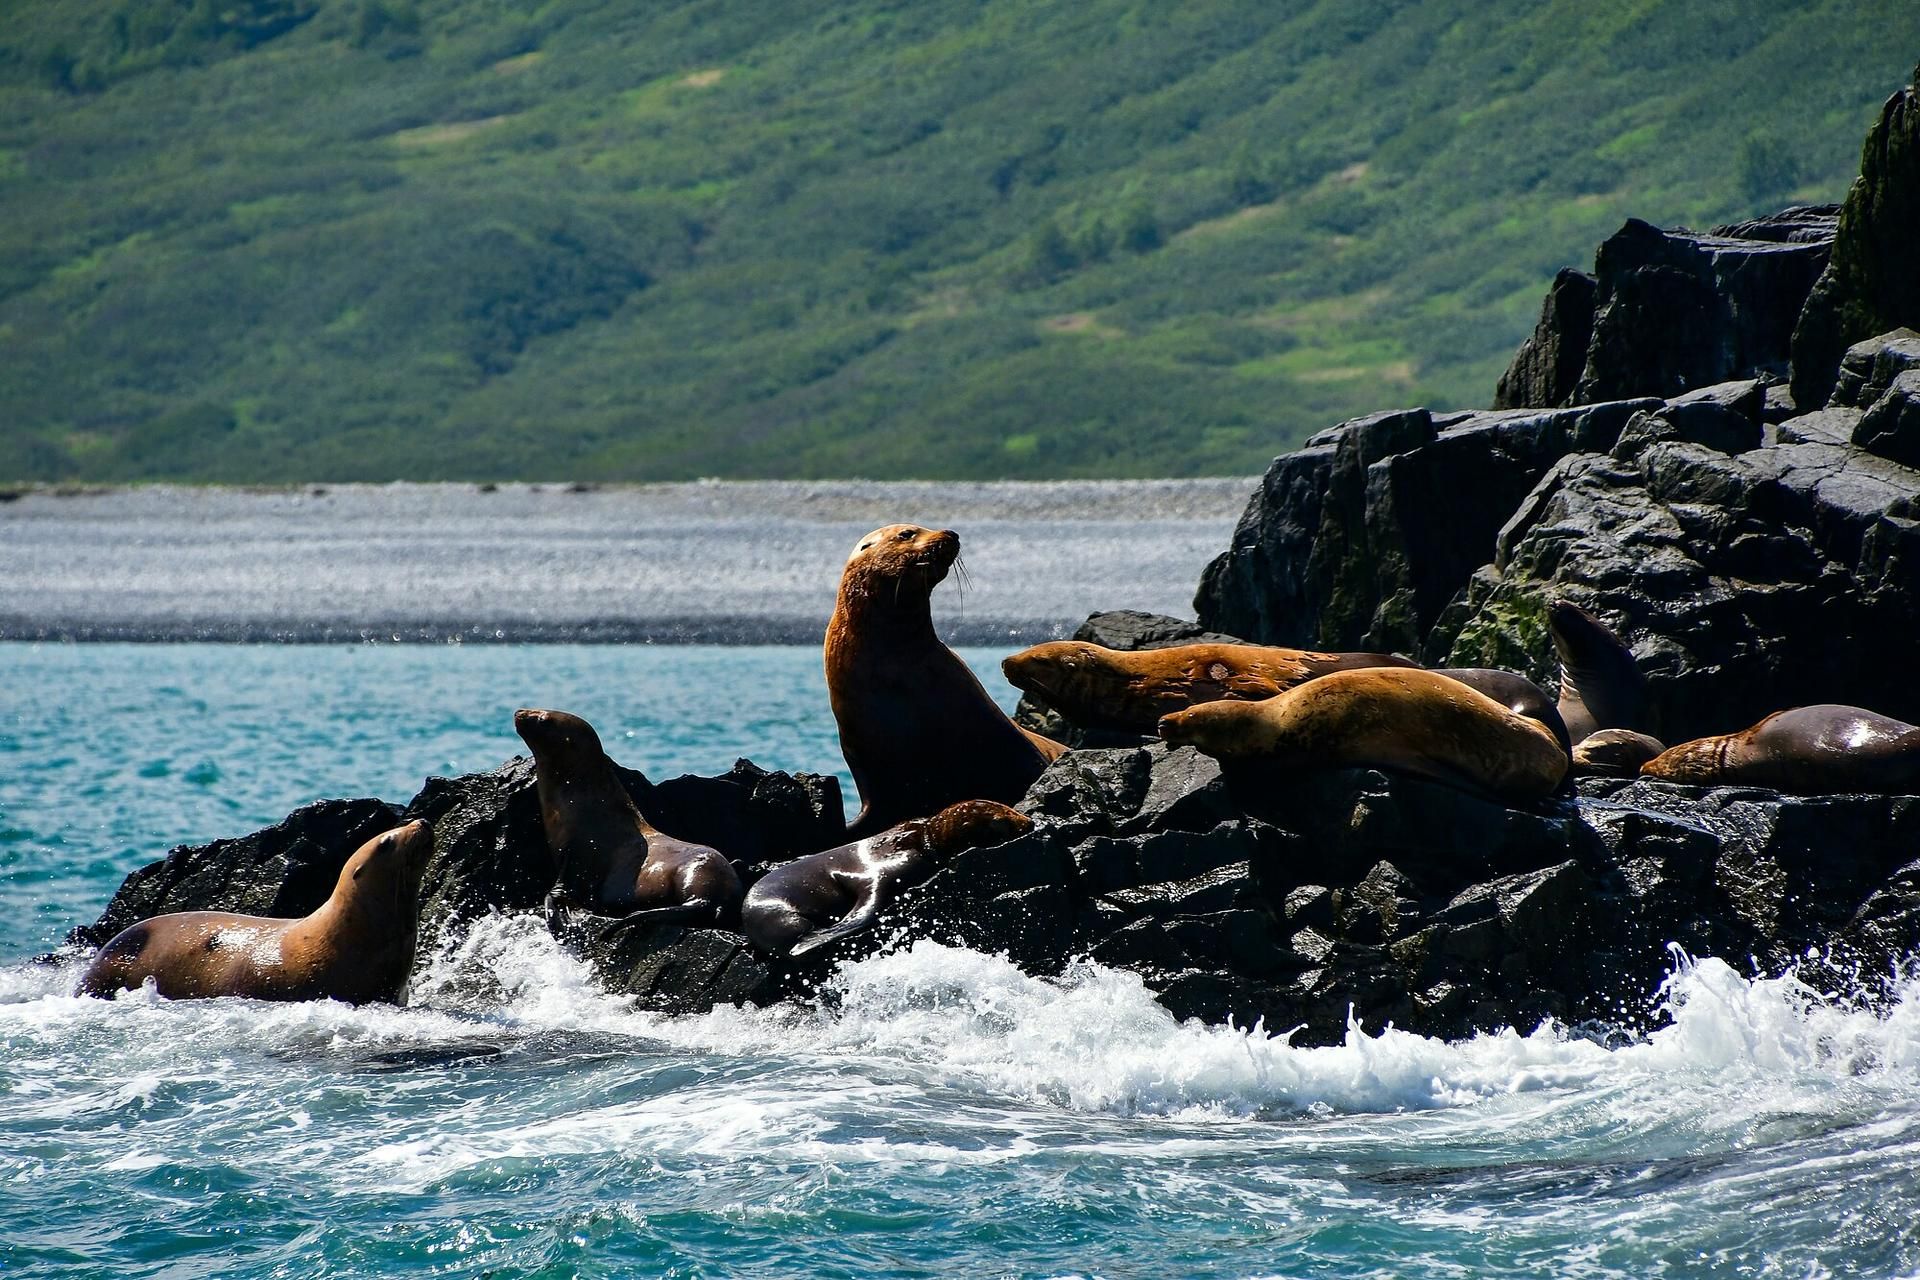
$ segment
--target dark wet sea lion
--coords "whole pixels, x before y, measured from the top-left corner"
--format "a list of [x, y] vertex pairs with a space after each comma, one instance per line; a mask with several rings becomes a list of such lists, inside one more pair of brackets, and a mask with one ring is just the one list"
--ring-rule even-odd
[[1705, 737], [1676, 745], [1641, 766], [1640, 776], [1693, 785], [1748, 785], [1801, 794], [1881, 793], [1908, 794], [1920, 792], [1920, 728], [1858, 707], [1835, 704], [1822, 704], [1775, 712], [1742, 732]]
[[1593, 614], [1567, 601], [1557, 599], [1548, 605], [1549, 631], [1562, 669], [1558, 709], [1571, 740], [1576, 744], [1601, 729], [1641, 729], [1645, 700], [1645, 679], [1627, 645]]
[[533, 752], [544, 830], [560, 874], [556, 892], [562, 900], [599, 913], [635, 920], [697, 924], [722, 923], [731, 919], [742, 892], [739, 875], [727, 857], [711, 847], [680, 840], [655, 829], [633, 803], [592, 727], [581, 718], [561, 711], [522, 709], [514, 714], [515, 729]]
[[1173, 745], [1190, 745], [1224, 760], [1267, 759], [1302, 768], [1381, 766], [1468, 786], [1505, 798], [1537, 799], [1557, 789], [1568, 768], [1568, 754], [1546, 725], [1516, 714], [1495, 700], [1440, 673], [1414, 668], [1383, 667], [1337, 672], [1310, 680], [1273, 698], [1255, 702], [1222, 701], [1200, 705], [1162, 719], [1159, 736]]
[[1152, 733], [1161, 717], [1194, 705], [1221, 700], [1264, 700], [1307, 680], [1334, 671], [1368, 667], [1417, 665], [1396, 655], [1365, 653], [1328, 653], [1267, 646], [1209, 643], [1131, 651], [1115, 650], [1085, 641], [1057, 641], [1034, 646], [1003, 660], [1002, 669], [1009, 682], [1083, 726]]
[[79, 981], [78, 994], [102, 996], [140, 987], [150, 977], [159, 995], [173, 999], [233, 996], [286, 1001], [332, 999], [354, 1004], [398, 1000], [414, 967], [421, 877], [434, 846], [430, 825], [417, 821], [373, 837], [347, 859], [329, 899], [306, 918], [279, 919], [220, 912], [189, 912], [158, 916], [129, 926], [101, 947]]
[[991, 698], [963, 660], [937, 638], [930, 613], [929, 596], [958, 557], [960, 541], [957, 533], [894, 524], [863, 537], [847, 562], [823, 648], [826, 679], [844, 756], [861, 795], [862, 808], [847, 832], [860, 837], [970, 798], [1015, 803], [1064, 746], [1019, 728]]
[[904, 891], [926, 880], [945, 860], [966, 849], [1001, 844], [1031, 829], [1031, 820], [1004, 805], [989, 801], [969, 801], [947, 807], [929, 818], [913, 820], [864, 839], [788, 862], [771, 870], [748, 892], [741, 911], [743, 931], [752, 945], [766, 953], [801, 958], [871, 926], [877, 914]]
[[1624, 729], [1604, 729], [1592, 733], [1575, 745], [1572, 754], [1572, 773], [1581, 776], [1636, 776], [1644, 764], [1666, 751], [1665, 745], [1650, 735]]

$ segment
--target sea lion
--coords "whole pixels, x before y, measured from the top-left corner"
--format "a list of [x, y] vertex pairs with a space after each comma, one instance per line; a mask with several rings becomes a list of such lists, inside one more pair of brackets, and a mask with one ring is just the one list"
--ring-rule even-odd
[[1749, 785], [1802, 794], [1879, 793], [1912, 794], [1920, 790], [1920, 728], [1852, 705], [1820, 704], [1773, 713], [1742, 732], [1705, 737], [1674, 746], [1641, 766], [1642, 777], [1693, 785]]
[[1603, 729], [1590, 734], [1575, 746], [1571, 755], [1573, 773], [1582, 776], [1636, 776], [1644, 764], [1661, 754], [1666, 749], [1664, 744], [1650, 735], [1624, 729]]
[[1084, 726], [1151, 734], [1161, 717], [1191, 706], [1222, 700], [1263, 701], [1318, 675], [1355, 668], [1418, 665], [1397, 655], [1369, 653], [1333, 653], [1243, 644], [1203, 643], [1133, 651], [1114, 650], [1085, 641], [1056, 641], [1033, 646], [1003, 660], [1002, 670], [1010, 683]]
[[826, 679], [844, 755], [863, 801], [848, 836], [865, 836], [969, 798], [1015, 802], [1065, 746], [1016, 726], [987, 693], [963, 660], [937, 638], [931, 618], [929, 596], [959, 556], [958, 533], [892, 524], [862, 538], [846, 563], [823, 647]]
[[[1363, 652], [1318, 652], [1279, 647], [1216, 643], [1172, 646], [1152, 650], [1120, 651], [1081, 641], [1060, 641], [1033, 646], [1002, 661], [1007, 680], [1085, 727], [1152, 733], [1162, 717], [1192, 706], [1223, 700], [1255, 701], [1268, 699], [1310, 680], [1339, 671], [1386, 667], [1415, 668], [1419, 664], [1398, 655]], [[1515, 673], [1485, 668], [1444, 668], [1442, 673], [1545, 725], [1565, 745], [1570, 745], [1558, 710], [1539, 686]]]
[[1552, 641], [1562, 669], [1558, 708], [1568, 734], [1576, 744], [1601, 729], [1641, 729], [1645, 698], [1645, 679], [1628, 647], [1591, 613], [1566, 600], [1555, 600], [1548, 605], [1548, 622]]
[[1568, 768], [1568, 754], [1547, 727], [1440, 673], [1414, 668], [1382, 667], [1331, 673], [1308, 681], [1271, 699], [1255, 702], [1214, 702], [1166, 716], [1159, 723], [1160, 738], [1174, 745], [1191, 745], [1222, 760], [1264, 758], [1297, 767], [1385, 766], [1515, 799], [1539, 799], [1557, 789]]
[[931, 817], [909, 821], [873, 836], [782, 864], [767, 873], [747, 894], [741, 910], [742, 930], [753, 947], [770, 954], [801, 958], [871, 926], [879, 912], [906, 890], [925, 881], [945, 860], [966, 849], [1001, 844], [1031, 829], [1032, 821], [1009, 807], [992, 801], [968, 801], [946, 807]]
[[327, 901], [307, 917], [285, 919], [206, 911], [160, 915], [124, 928], [99, 950], [80, 979], [77, 994], [106, 997], [153, 981], [159, 995], [172, 999], [232, 996], [285, 1001], [332, 999], [354, 1004], [398, 1001], [414, 966], [421, 877], [434, 846], [432, 828], [417, 820], [370, 839], [348, 858]]
[[533, 753], [544, 831], [558, 866], [557, 898], [601, 914], [620, 916], [630, 921], [717, 924], [730, 919], [743, 893], [739, 874], [725, 855], [710, 847], [677, 839], [654, 828], [629, 797], [593, 728], [581, 718], [562, 711], [522, 709], [515, 712], [514, 727]]

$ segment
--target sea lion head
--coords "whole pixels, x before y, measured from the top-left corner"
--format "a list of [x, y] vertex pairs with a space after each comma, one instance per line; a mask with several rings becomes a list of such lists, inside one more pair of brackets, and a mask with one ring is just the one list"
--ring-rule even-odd
[[1649, 735], [1623, 729], [1602, 729], [1586, 737], [1573, 748], [1571, 758], [1576, 770], [1582, 774], [1631, 777], [1638, 774], [1642, 766], [1665, 752], [1665, 745]]
[[410, 904], [416, 902], [422, 877], [435, 847], [433, 827], [425, 820], [416, 820], [381, 834], [363, 844], [348, 860], [341, 873], [339, 886], [357, 896], [367, 895], [377, 900], [391, 899], [404, 915], [411, 917]]
[[597, 732], [584, 719], [563, 711], [522, 708], [514, 713], [514, 729], [539, 759], [565, 754], [605, 754]]
[[931, 530], [916, 525], [898, 524], [878, 528], [861, 539], [849, 557], [842, 578], [842, 594], [874, 596], [881, 599], [900, 599], [905, 591], [923, 600], [943, 580], [960, 553], [960, 536], [952, 530]]
[[971, 800], [948, 806], [925, 821], [925, 837], [928, 848], [942, 855], [953, 855], [968, 849], [999, 845], [1032, 830], [1032, 819], [1003, 804], [982, 800]]
[[1130, 676], [1110, 661], [1113, 651], [1085, 641], [1055, 641], [1034, 646], [1003, 659], [1002, 669], [1006, 679], [1018, 689], [1053, 703], [1096, 704], [1119, 697], [1126, 691]]
[[1223, 759], [1262, 754], [1271, 744], [1273, 734], [1262, 717], [1252, 710], [1262, 705], [1256, 702], [1217, 701], [1199, 704], [1161, 717], [1157, 723], [1157, 735], [1170, 746], [1193, 746], [1208, 755]]

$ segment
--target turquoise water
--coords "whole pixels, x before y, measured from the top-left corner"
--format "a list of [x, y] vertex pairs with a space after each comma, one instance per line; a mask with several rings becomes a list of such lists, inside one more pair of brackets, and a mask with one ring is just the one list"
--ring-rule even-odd
[[616, 758], [657, 775], [720, 770], [742, 753], [769, 767], [827, 770], [840, 766], [813, 651], [683, 648], [276, 648], [0, 645], [0, 1276], [590, 1275], [765, 1276], [1887, 1276], [1920, 1274], [1920, 987], [1880, 1016], [1829, 1007], [1788, 979], [1751, 980], [1720, 958], [1676, 959], [1667, 1029], [1619, 1048], [1534, 1029], [1447, 1043], [1368, 1026], [1334, 1049], [1296, 1049], [1265, 1031], [1176, 1024], [1129, 975], [1088, 965], [1040, 982], [993, 958], [926, 944], [846, 968], [821, 1006], [661, 1019], [608, 996], [529, 919], [491, 919], [417, 972], [408, 1008], [69, 998], [71, 972], [24, 963], [102, 905], [124, 873], [176, 843], [247, 831], [317, 796], [373, 794], [404, 802], [425, 775], [487, 768], [517, 748], [506, 716], [516, 704], [561, 705], [598, 723]]

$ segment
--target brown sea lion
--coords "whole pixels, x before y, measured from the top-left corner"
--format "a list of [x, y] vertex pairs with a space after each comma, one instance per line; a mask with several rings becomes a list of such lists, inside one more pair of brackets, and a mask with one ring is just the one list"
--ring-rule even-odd
[[1649, 735], [1624, 729], [1603, 729], [1590, 734], [1575, 745], [1571, 757], [1573, 774], [1584, 776], [1636, 776], [1644, 764], [1665, 751], [1665, 745]]
[[1010, 683], [1086, 727], [1152, 733], [1161, 717], [1194, 705], [1221, 700], [1263, 701], [1316, 676], [1335, 671], [1378, 666], [1415, 666], [1410, 660], [1393, 655], [1369, 653], [1331, 653], [1241, 644], [1205, 643], [1132, 651], [1115, 650], [1085, 641], [1057, 641], [1033, 646], [1003, 660], [1002, 670]]
[[1883, 793], [1912, 794], [1920, 791], [1920, 728], [1858, 707], [1834, 704], [1822, 704], [1775, 712], [1742, 732], [1705, 737], [1676, 745], [1641, 766], [1640, 776], [1693, 785], [1748, 785], [1801, 794]]
[[159, 995], [172, 999], [232, 996], [285, 1001], [332, 999], [354, 1004], [398, 1001], [414, 966], [421, 877], [434, 846], [432, 828], [417, 820], [368, 840], [347, 860], [328, 900], [305, 918], [283, 919], [204, 911], [160, 915], [127, 927], [100, 948], [79, 981], [78, 994], [107, 997], [118, 991], [136, 989], [151, 977]]
[[[1412, 668], [1418, 664], [1398, 655], [1362, 652], [1331, 653], [1276, 647], [1217, 643], [1171, 646], [1152, 650], [1118, 651], [1079, 640], [1039, 644], [1003, 660], [1003, 672], [1012, 684], [1086, 727], [1152, 733], [1162, 717], [1195, 705], [1224, 700], [1255, 701], [1269, 699], [1308, 680], [1338, 671], [1385, 667]], [[1486, 668], [1444, 668], [1442, 673], [1545, 725], [1566, 746], [1567, 734], [1558, 711], [1542, 689], [1516, 673]]]
[[743, 931], [753, 947], [770, 954], [801, 958], [871, 926], [877, 914], [905, 890], [925, 881], [944, 861], [967, 849], [1001, 844], [1031, 829], [1031, 820], [1005, 805], [989, 801], [968, 801], [946, 807], [931, 817], [909, 821], [873, 836], [780, 865], [759, 880], [747, 894], [741, 913]]
[[1383, 667], [1337, 672], [1308, 681], [1272, 699], [1256, 702], [1214, 702], [1167, 716], [1159, 724], [1160, 737], [1173, 745], [1191, 745], [1220, 759], [1268, 759], [1299, 767], [1383, 766], [1478, 789], [1506, 798], [1536, 799], [1557, 789], [1568, 768], [1568, 754], [1547, 727], [1442, 674], [1415, 668]]
[[1645, 678], [1628, 647], [1593, 614], [1565, 600], [1555, 600], [1548, 605], [1549, 632], [1562, 669], [1558, 708], [1571, 741], [1578, 743], [1601, 729], [1641, 730], [1645, 699]]
[[739, 875], [726, 856], [713, 848], [677, 839], [654, 828], [631, 800], [593, 728], [581, 718], [561, 711], [522, 709], [515, 712], [514, 727], [533, 753], [544, 830], [558, 867], [557, 898], [592, 911], [638, 921], [716, 924], [730, 920], [743, 892]]
[[826, 680], [845, 758], [861, 795], [862, 809], [847, 831], [850, 837], [864, 836], [968, 798], [1015, 802], [1065, 746], [1017, 727], [987, 693], [963, 660], [937, 638], [928, 598], [960, 554], [957, 533], [894, 524], [863, 537], [846, 563], [823, 647]]

